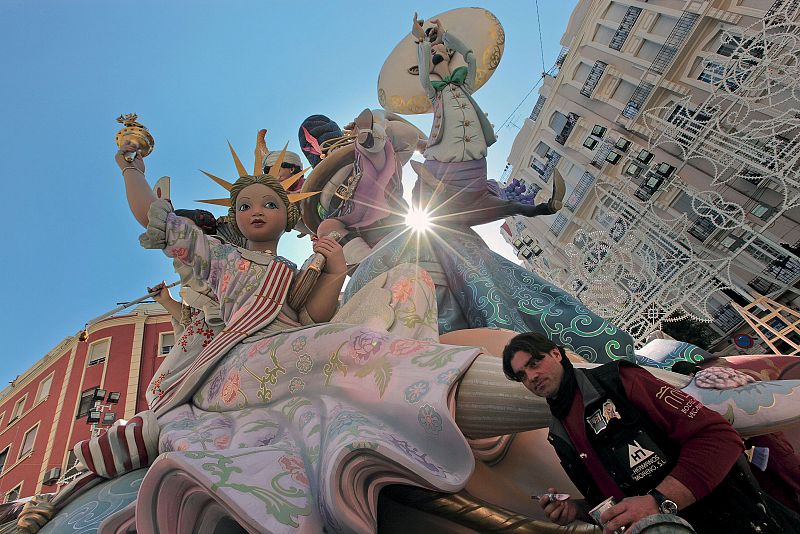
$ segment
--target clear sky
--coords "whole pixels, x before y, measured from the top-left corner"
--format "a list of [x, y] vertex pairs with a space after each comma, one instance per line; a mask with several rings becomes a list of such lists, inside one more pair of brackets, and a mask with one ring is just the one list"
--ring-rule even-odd
[[[128, 210], [121, 175], [114, 161], [117, 115], [135, 111], [156, 138], [156, 150], [145, 160], [151, 183], [161, 175], [172, 176], [172, 200], [178, 208], [202, 207], [192, 199], [221, 197], [220, 189], [197, 170], [201, 168], [223, 177], [234, 178], [235, 172], [225, 141], [230, 141], [250, 168], [256, 131], [268, 127], [268, 143], [272, 149], [288, 142], [298, 152], [297, 127], [306, 116], [320, 112], [345, 125], [365, 107], [378, 107], [376, 87], [378, 73], [389, 52], [409, 30], [415, 9], [423, 19], [465, 5], [453, 1], [405, 2], [345, 1], [294, 2], [189, 0], [117, 2], [75, 0], [4, 0], [0, 5], [0, 73], [0, 177], [3, 185], [5, 302], [0, 316], [3, 336], [0, 390], [68, 335], [76, 334], [89, 319], [143, 294], [147, 285], [177, 279], [163, 254], [139, 248], [137, 237], [142, 231]], [[493, 11], [506, 31], [505, 53], [496, 74], [475, 96], [497, 128], [511, 115], [488, 156], [489, 176], [500, 177], [518, 127], [531, 112], [537, 90], [522, 102], [540, 76], [543, 56], [548, 69], [561, 49], [558, 42], [577, 0], [538, 0], [544, 48], [540, 47], [535, 0], [469, 3]], [[293, 234], [283, 237], [278, 252], [300, 264], [310, 253], [310, 245]], [[508, 256], [514, 255], [493, 224], [479, 230], [492, 248]], [[410, 117], [426, 133], [430, 126], [429, 116]]]

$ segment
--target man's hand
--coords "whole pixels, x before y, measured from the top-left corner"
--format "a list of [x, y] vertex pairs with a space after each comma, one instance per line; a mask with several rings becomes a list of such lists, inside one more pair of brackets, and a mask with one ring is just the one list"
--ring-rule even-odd
[[[581, 514], [581, 509], [574, 500], [558, 501], [552, 501], [545, 495], [538, 500], [548, 518], [551, 521], [559, 525], [566, 525], [575, 521]], [[547, 493], [559, 493], [555, 488], [548, 488]]]
[[641, 496], [628, 497], [624, 499], [604, 512], [600, 517], [604, 525], [603, 534], [611, 534], [621, 527], [629, 528], [633, 524], [645, 517], [660, 513], [654, 497], [649, 495]]
[[325, 236], [314, 241], [312, 248], [315, 253], [320, 253], [326, 258], [326, 262], [323, 271], [328, 274], [336, 274], [338, 275], [346, 273], [347, 269], [342, 247], [335, 239], [329, 236]]

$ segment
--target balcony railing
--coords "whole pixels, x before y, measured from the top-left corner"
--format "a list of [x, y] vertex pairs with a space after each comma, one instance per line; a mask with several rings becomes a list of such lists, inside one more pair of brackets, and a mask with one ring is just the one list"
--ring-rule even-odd
[[604, 61], [596, 61], [587, 77], [581, 90], [580, 89], [580, 94], [589, 98], [592, 94], [603, 74], [607, 66], [607, 65]]
[[725, 304], [713, 313], [713, 323], [723, 332], [727, 334], [743, 322], [742, 316], [729, 304]]
[[562, 213], [558, 213], [555, 220], [552, 224], [550, 228], [550, 232], [554, 234], [555, 236], [559, 236], [567, 224], [568, 220]]
[[640, 110], [641, 110], [644, 103], [652, 91], [654, 86], [646, 82], [642, 81], [637, 87], [622, 112], [622, 115], [630, 119], [634, 119]]
[[567, 116], [567, 120], [561, 132], [555, 136], [555, 141], [563, 146], [565, 144], [580, 116], [574, 113], [570, 112]]
[[679, 19], [654, 59], [649, 70], [659, 74], [663, 74], [672, 62], [680, 48], [685, 42], [699, 17], [698, 13], [684, 12]]
[[540, 174], [541, 178], [544, 182], [548, 182], [551, 175], [552, 175], [553, 171], [559, 162], [562, 156], [557, 152], [551, 150], [546, 154], [547, 162], [543, 168], [533, 167], [536, 172]]
[[800, 1], [796, 0], [776, 0], [772, 5], [765, 15], [763, 19], [767, 19], [773, 16], [779, 11], [784, 8], [784, 5], [787, 5], [785, 13], [794, 13], [800, 3]]
[[538, 99], [532, 111], [529, 119], [535, 122], [538, 118], [538, 117], [546, 102], [546, 98], [542, 95], [539, 95]]
[[[695, 24], [699, 17], [697, 13], [684, 12], [678, 20], [675, 26], [656, 55], [644, 76], [649, 73], [662, 75], [668, 68], [693, 29]], [[622, 113], [626, 118], [632, 119], [636, 117], [653, 88], [653, 85], [642, 80], [634, 92]]]
[[781, 289], [782, 285], [791, 286], [797, 282], [800, 277], [800, 262], [789, 256], [783, 256], [772, 261], [761, 273], [775, 280], [773, 281], [757, 276], [747, 284], [763, 295], [768, 295], [777, 290]]
[[611, 151], [613, 146], [616, 141], [612, 141], [607, 135], [602, 141], [593, 158], [591, 162], [590, 161], [591, 165], [599, 169], [601, 169], [606, 162], [606, 158]]
[[641, 8], [630, 6], [627, 10], [619, 27], [612, 38], [609, 44], [609, 48], [620, 51], [622, 47], [627, 39], [633, 26], [638, 18], [642, 10]]
[[568, 209], [573, 212], [574, 212], [583, 200], [595, 181], [595, 177], [590, 172], [585, 172], [564, 205]]
[[560, 68], [563, 64], [569, 51], [569, 47], [562, 47], [558, 56], [555, 63], [556, 67]]

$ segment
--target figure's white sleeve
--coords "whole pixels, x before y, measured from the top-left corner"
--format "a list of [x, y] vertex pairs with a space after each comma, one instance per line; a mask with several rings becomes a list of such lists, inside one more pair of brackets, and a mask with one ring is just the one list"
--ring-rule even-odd
[[430, 81], [431, 63], [431, 45], [429, 41], [424, 41], [418, 45], [418, 60], [419, 76], [420, 82], [428, 98], [433, 102], [436, 97], [436, 92]]
[[474, 84], [475, 82], [477, 67], [475, 55], [471, 49], [456, 36], [449, 32], [445, 32], [443, 36], [443, 44], [448, 48], [454, 50], [462, 55], [467, 65], [468, 73], [464, 84], [468, 92], [470, 93], [474, 92], [475, 88]]
[[157, 249], [162, 249], [166, 255], [192, 267], [194, 277], [208, 282], [214, 261], [223, 262], [227, 252], [219, 249], [230, 246], [224, 245], [218, 240], [204, 234], [201, 229], [187, 219], [176, 215], [173, 211], [171, 204], [165, 200], [157, 200], [151, 204], [148, 213], [149, 223], [145, 233], [140, 236], [140, 243], [144, 248]]

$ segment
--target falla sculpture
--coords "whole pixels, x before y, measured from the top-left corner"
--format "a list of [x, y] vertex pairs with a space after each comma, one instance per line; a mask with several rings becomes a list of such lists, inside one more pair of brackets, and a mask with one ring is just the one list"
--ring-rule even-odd
[[[800, 425], [800, 378], [783, 356], [765, 355], [743, 361], [719, 359], [687, 343], [667, 339], [636, 349], [630, 336], [545, 281], [494, 254], [469, 226], [515, 213], [546, 217], [558, 210], [564, 193], [561, 181], [545, 204], [511, 202], [486, 178], [485, 155], [495, 134], [471, 95], [488, 80], [501, 58], [506, 36], [498, 20], [484, 8], [451, 10], [422, 22], [415, 14], [411, 28], [381, 70], [378, 98], [384, 109], [364, 111], [343, 129], [326, 116], [313, 115], [299, 129], [299, 141], [313, 168], [299, 193], [291, 188], [306, 172], [279, 179], [286, 147], [265, 173], [258, 160], [251, 175], [229, 144], [237, 178], [230, 180], [206, 172], [227, 194], [204, 202], [228, 208], [208, 229], [183, 215], [149, 186], [143, 158], [153, 150], [155, 140], [134, 114], [121, 116], [117, 157], [132, 214], [146, 229], [139, 240], [145, 248], [159, 249], [174, 262], [191, 311], [177, 342], [146, 390], [150, 409], [73, 449], [87, 470], [55, 495], [37, 497], [0, 531], [61, 532], [90, 509], [97, 510], [85, 532], [388, 532], [445, 525], [482, 532], [595, 532], [593, 525], [561, 527], [548, 523], [530, 496], [552, 485], [573, 490], [542, 450], [550, 416], [547, 403], [504, 377], [499, 355], [505, 342], [518, 331], [538, 330], [565, 347], [576, 366], [589, 366], [615, 359], [639, 361], [678, 390], [692, 394], [713, 409], [733, 417], [733, 425], [746, 437]], [[317, 234], [312, 248], [325, 260], [311, 279], [301, 276], [293, 262], [277, 254], [281, 236], [297, 228]], [[413, 232], [404, 222], [409, 206], [402, 198], [402, 167], [420, 150], [413, 204], [432, 216], [429, 230]], [[755, 380], [697, 380], [664, 370], [678, 360], [732, 369]], [[463, 102], [477, 147], [451, 158], [456, 133], [442, 102]], [[428, 137], [399, 115], [432, 112], [442, 112]], [[303, 286], [303, 298], [289, 299], [294, 284]], [[352, 275], [342, 301], [338, 301], [346, 274]]]

